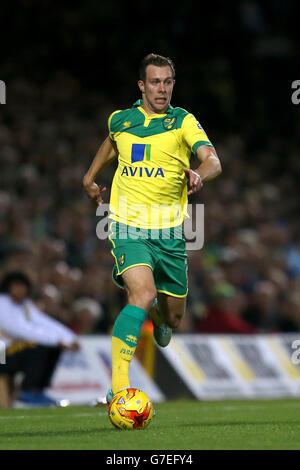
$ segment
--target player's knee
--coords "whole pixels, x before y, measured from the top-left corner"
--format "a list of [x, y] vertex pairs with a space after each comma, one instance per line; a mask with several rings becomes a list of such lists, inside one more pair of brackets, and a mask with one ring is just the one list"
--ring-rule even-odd
[[147, 287], [149, 286], [144, 286], [144, 287], [140, 289], [137, 292], [129, 294], [129, 302], [147, 311], [150, 309], [157, 295], [157, 292], [155, 288]]
[[147, 289], [147, 291], [145, 293], [145, 301], [147, 302], [147, 306], [146, 310], [148, 311], [152, 306], [155, 299], [157, 295], [157, 293], [156, 289]]

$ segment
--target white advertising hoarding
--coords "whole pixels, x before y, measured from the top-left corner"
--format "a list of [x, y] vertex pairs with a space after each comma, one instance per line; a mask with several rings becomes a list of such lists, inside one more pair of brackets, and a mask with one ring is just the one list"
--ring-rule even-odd
[[[111, 384], [111, 337], [106, 335], [99, 335], [95, 336], [80, 336], [81, 349], [77, 352], [64, 352], [60, 359], [52, 380], [51, 387], [48, 391], [49, 395], [55, 399], [66, 399], [70, 400], [71, 404], [90, 404], [96, 397], [104, 397]], [[145, 371], [137, 359], [133, 358], [130, 368], [130, 383], [132, 387], [141, 389], [150, 397], [153, 402], [159, 402], [163, 401], [165, 397], [158, 387]]]
[[206, 400], [233, 398], [258, 398], [300, 396], [300, 367], [292, 361], [292, 344], [300, 336], [292, 335], [191, 335], [174, 335], [169, 346], [165, 348], [160, 348], [162, 353], [195, 397], [199, 399]]

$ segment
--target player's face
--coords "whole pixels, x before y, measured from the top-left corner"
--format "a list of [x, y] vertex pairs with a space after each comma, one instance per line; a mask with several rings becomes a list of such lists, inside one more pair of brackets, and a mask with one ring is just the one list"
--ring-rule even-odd
[[146, 69], [146, 78], [144, 83], [141, 79], [138, 83], [140, 89], [143, 95], [143, 100], [144, 106], [148, 112], [157, 113], [164, 113], [168, 107], [170, 103], [175, 82], [171, 68], [168, 66], [159, 67], [154, 65], [148, 65]]

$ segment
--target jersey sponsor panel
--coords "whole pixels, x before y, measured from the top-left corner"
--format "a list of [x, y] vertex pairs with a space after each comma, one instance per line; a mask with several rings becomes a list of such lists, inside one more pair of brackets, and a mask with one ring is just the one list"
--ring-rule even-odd
[[[174, 108], [170, 105], [165, 114], [156, 114], [148, 116], [142, 106], [142, 101], [138, 100], [130, 109], [114, 112], [109, 119], [109, 130], [111, 139], [115, 142], [119, 152], [117, 169], [112, 184], [110, 204], [113, 219], [117, 221], [124, 221], [133, 226], [136, 222], [132, 209], [138, 204], [148, 209], [138, 217], [139, 227], [146, 228], [157, 227], [157, 219], [166, 220], [158, 228], [174, 227], [182, 223], [187, 214], [185, 210], [187, 203], [187, 179], [183, 170], [190, 167], [190, 157], [194, 149], [203, 144], [212, 145], [203, 129], [198, 127], [198, 122], [195, 117], [182, 108]], [[158, 217], [157, 211], [150, 211], [153, 205], [160, 205], [163, 203], [171, 208], [175, 205], [179, 205], [181, 209], [180, 213], [175, 216], [172, 210], [167, 218], [168, 207], [163, 208], [162, 217]], [[127, 212], [122, 211], [119, 201], [123, 197], [127, 197]], [[155, 223], [151, 217], [151, 212], [155, 217]]]

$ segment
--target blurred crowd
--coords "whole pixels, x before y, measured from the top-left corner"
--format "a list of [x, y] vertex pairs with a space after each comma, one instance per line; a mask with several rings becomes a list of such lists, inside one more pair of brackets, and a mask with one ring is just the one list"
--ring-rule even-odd
[[[9, 271], [21, 270], [29, 275], [34, 285], [34, 299], [40, 309], [68, 326], [76, 333], [109, 333], [116, 317], [125, 304], [125, 294], [112, 283], [111, 273], [114, 262], [107, 242], [96, 237], [96, 209], [87, 198], [82, 187], [82, 178], [99, 146], [107, 134], [107, 118], [114, 108], [104, 92], [92, 90], [81, 94], [80, 83], [70, 74], [59, 73], [42, 87], [24, 78], [16, 78], [10, 84], [9, 105], [1, 106], [0, 125], [1, 168], [0, 175], [0, 276]], [[299, 152], [295, 145], [275, 135], [256, 147], [249, 144], [248, 134], [222, 133], [210, 128], [209, 136], [222, 160], [223, 172], [219, 178], [206, 184], [190, 202], [205, 204], [205, 242], [201, 251], [188, 251], [189, 272], [189, 292], [186, 317], [180, 328], [182, 332], [241, 333], [288, 332], [300, 330], [300, 239], [298, 186], [297, 175], [300, 164]], [[116, 164], [112, 164], [97, 180], [108, 188], [104, 195], [105, 201], [109, 201], [109, 190]], [[173, 106], [185, 107], [184, 103], [173, 102]], [[205, 128], [200, 112], [196, 116]]]
[[[206, 4], [205, 21], [200, 21], [191, 0], [175, 6], [160, 5], [159, 15], [147, 4], [88, 0], [71, 6], [63, 0], [54, 7], [51, 1], [19, 0], [3, 4], [1, 30], [5, 44], [1, 56], [0, 79], [7, 83], [7, 104], [0, 107], [0, 277], [8, 271], [22, 270], [29, 275], [35, 288], [34, 299], [40, 309], [69, 326], [77, 333], [109, 332], [125, 301], [124, 293], [113, 284], [111, 277], [113, 261], [107, 241], [96, 237], [97, 216], [82, 187], [82, 178], [99, 146], [107, 134], [107, 119], [112, 111], [128, 107], [140, 97], [136, 87], [138, 62], [150, 51], [170, 56], [176, 63], [176, 83], [172, 104], [187, 109], [195, 115], [208, 134], [222, 161], [223, 173], [219, 178], [206, 184], [190, 201], [205, 204], [205, 241], [202, 250], [189, 252], [189, 290], [187, 313], [180, 331], [250, 333], [300, 330], [300, 238], [298, 182], [300, 171], [299, 144], [299, 108], [291, 103], [291, 83], [298, 78], [294, 73], [299, 48], [296, 4], [293, 0], [260, 2], [256, 0]], [[116, 163], [97, 180], [108, 188], [103, 198], [109, 202], [109, 190]]]

